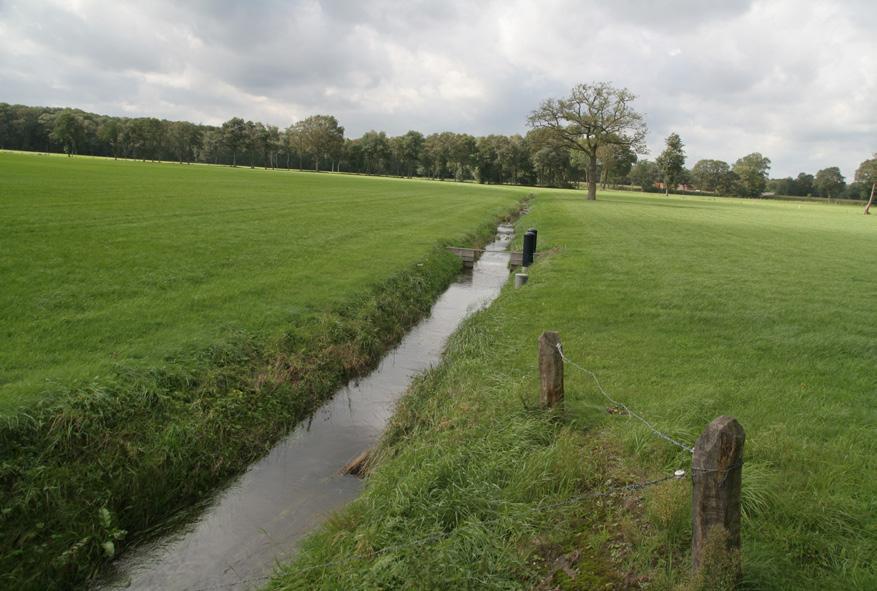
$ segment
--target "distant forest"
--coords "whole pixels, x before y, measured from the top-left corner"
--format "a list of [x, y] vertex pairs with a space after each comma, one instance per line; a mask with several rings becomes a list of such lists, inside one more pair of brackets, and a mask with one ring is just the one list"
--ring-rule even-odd
[[[324, 170], [353, 173], [538, 186], [571, 187], [587, 180], [588, 157], [561, 144], [545, 129], [533, 129], [524, 135], [492, 135], [477, 137], [463, 133], [445, 132], [426, 135], [413, 130], [399, 136], [389, 136], [383, 131], [368, 131], [358, 138], [345, 138], [344, 129], [333, 115], [314, 115], [284, 129], [235, 117], [218, 126], [204, 125], [146, 117], [136, 118], [105, 116], [68, 108], [38, 107], [0, 103], [0, 149], [78, 154], [155, 161], [193, 162], [266, 168]], [[718, 160], [700, 160], [691, 169], [683, 168], [670, 191], [752, 196], [752, 191], [742, 191], [738, 171], [749, 171], [754, 156], [762, 159], [758, 174], [763, 176], [762, 190], [779, 195], [866, 199], [871, 186], [859, 181], [848, 184], [835, 166], [810, 174], [802, 172], [795, 178], [767, 179], [770, 161], [759, 154], [749, 154], [732, 165]], [[660, 168], [655, 162], [639, 159], [629, 148], [609, 145], [598, 155], [597, 180], [605, 187], [636, 187], [648, 191], [663, 191]]]

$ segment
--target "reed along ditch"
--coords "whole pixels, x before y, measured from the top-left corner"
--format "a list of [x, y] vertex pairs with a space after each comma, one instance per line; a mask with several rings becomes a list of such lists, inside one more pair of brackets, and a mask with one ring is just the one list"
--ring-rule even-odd
[[108, 575], [95, 587], [104, 591], [122, 589], [149, 590], [252, 589], [264, 584], [276, 564], [288, 561], [295, 555], [298, 542], [333, 512], [355, 498], [363, 488], [363, 480], [340, 472], [343, 466], [376, 442], [392, 414], [396, 401], [402, 396], [415, 376], [439, 361], [448, 338], [466, 317], [494, 301], [509, 277], [507, 248], [512, 236], [512, 226], [501, 225], [495, 241], [488, 245], [473, 269], [462, 274], [435, 302], [429, 316], [416, 325], [368, 376], [350, 382], [262, 458], [222, 491], [184, 526], [171, 527], [169, 533], [133, 549], [111, 566]]

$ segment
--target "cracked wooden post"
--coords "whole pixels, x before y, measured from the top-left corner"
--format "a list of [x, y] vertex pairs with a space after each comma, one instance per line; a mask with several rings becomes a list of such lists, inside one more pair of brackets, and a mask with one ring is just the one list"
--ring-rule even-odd
[[[720, 416], [711, 422], [695, 443], [692, 465], [692, 523], [693, 527], [692, 550], [693, 567], [696, 572], [704, 566], [705, 553], [710, 550], [708, 540], [713, 529], [721, 528], [712, 534], [715, 541], [724, 537], [724, 550], [730, 553], [739, 552], [741, 535], [740, 531], [742, 466], [745, 432], [734, 417]], [[739, 560], [737, 566], [739, 577]]]
[[541, 387], [540, 394], [540, 403], [543, 408], [550, 408], [563, 401], [564, 391], [563, 379], [564, 365], [558, 346], [560, 342], [559, 333], [545, 330], [539, 338], [539, 366]]

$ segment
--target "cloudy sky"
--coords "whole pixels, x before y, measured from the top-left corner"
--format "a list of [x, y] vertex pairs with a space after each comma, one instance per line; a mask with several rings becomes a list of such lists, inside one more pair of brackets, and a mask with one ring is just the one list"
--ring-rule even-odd
[[0, 102], [77, 107], [97, 113], [154, 116], [217, 124], [235, 115], [284, 126], [312, 113], [334, 113], [353, 138], [372, 128], [397, 134], [413, 128], [426, 133], [447, 130], [479, 134], [524, 132], [526, 116], [544, 98], [564, 95], [574, 83], [605, 80], [630, 88], [639, 97], [635, 105], [647, 115], [652, 158], [660, 151], [665, 135], [676, 130], [687, 144], [689, 166], [702, 157], [729, 161], [758, 150], [773, 160], [772, 176], [787, 176], [836, 164], [850, 178], [859, 162], [877, 151], [877, 4], [873, 0], [825, 1], [787, 0], [624, 0], [458, 1], [454, 0], [188, 1], [0, 0]]

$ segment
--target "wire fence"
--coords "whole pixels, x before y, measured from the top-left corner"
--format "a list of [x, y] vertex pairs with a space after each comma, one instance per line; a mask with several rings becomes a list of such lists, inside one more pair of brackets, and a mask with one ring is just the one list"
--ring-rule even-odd
[[631, 409], [625, 404], [616, 400], [604, 389], [597, 376], [594, 372], [582, 366], [568, 358], [563, 351], [562, 345], [558, 342], [557, 349], [564, 363], [573, 367], [591, 377], [600, 393], [609, 401], [616, 406], [624, 409], [628, 415], [638, 420], [642, 423], [654, 434], [660, 438], [692, 454], [694, 453], [694, 448], [690, 445], [682, 442], [659, 430], [649, 421]]
[[[639, 491], [673, 480], [681, 480], [687, 476], [687, 471], [681, 468], [660, 478], [625, 484], [586, 492], [555, 503], [541, 504], [525, 508], [529, 513], [540, 513], [554, 509], [575, 505], [592, 498], [607, 497]], [[695, 451], [693, 446], [677, 439], [661, 431], [651, 422], [622, 402], [615, 399], [604, 388], [595, 372], [582, 366], [565, 355], [561, 343], [557, 343], [557, 349], [564, 364], [573, 367], [591, 378], [599, 391], [608, 401], [645, 425], [651, 433], [663, 440], [691, 454]], [[400, 550], [404, 550], [440, 541], [451, 537], [458, 528], [445, 532], [437, 532], [402, 543], [383, 547], [366, 556], [350, 555], [326, 562], [304, 566], [294, 571], [298, 573], [306, 573], [316, 570], [329, 568], [356, 560], [371, 559]], [[189, 591], [215, 591], [267, 582], [273, 576], [269, 574], [237, 580], [227, 583], [197, 588]], [[478, 520], [479, 525], [490, 526], [500, 522], [501, 518]], [[717, 470], [708, 468], [691, 467], [691, 471], [710, 472]], [[500, 501], [500, 504], [518, 505], [507, 501]], [[733, 466], [721, 471], [729, 471], [737, 466]]]

